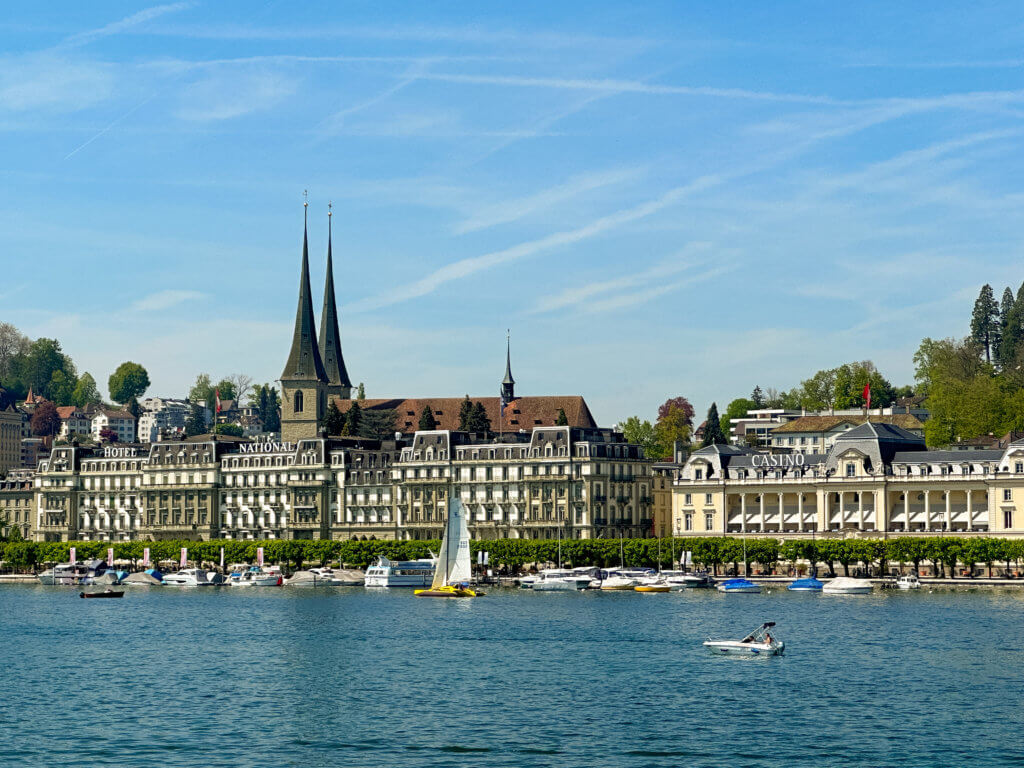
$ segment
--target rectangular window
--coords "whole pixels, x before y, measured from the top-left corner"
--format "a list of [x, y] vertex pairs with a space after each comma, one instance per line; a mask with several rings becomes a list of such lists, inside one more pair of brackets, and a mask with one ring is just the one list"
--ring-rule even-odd
[[693, 522], [693, 515], [688, 513], [684, 518], [684, 531], [691, 531]]
[[1017, 473], [1021, 473], [1024, 472], [1024, 462], [1019, 461], [1015, 463], [1015, 470], [1013, 470]]
[[713, 530], [714, 524], [714, 515], [709, 513], [705, 515], [705, 530], [709, 531]]
[[1012, 501], [1012, 489], [1003, 489], [1003, 501]]
[[694, 471], [694, 475], [696, 480], [702, 480], [703, 478], [703, 470], [701, 469], [695, 469]]
[[707, 505], [711, 505], [712, 503], [712, 495], [711, 493], [707, 493], [706, 495], [705, 493], [705, 504]]
[[854, 477], [856, 472], [856, 465], [852, 463], [846, 463], [846, 477]]
[[692, 494], [688, 493], [687, 492], [684, 496], [684, 504], [687, 505], [691, 505], [692, 503]]
[[1012, 510], [1005, 510], [1004, 513], [1004, 529], [1013, 529], [1013, 514]]

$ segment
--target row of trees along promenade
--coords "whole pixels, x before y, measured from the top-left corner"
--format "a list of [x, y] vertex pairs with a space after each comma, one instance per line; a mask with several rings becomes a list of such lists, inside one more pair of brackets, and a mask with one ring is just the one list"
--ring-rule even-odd
[[[621, 561], [627, 566], [672, 568], [684, 551], [691, 551], [694, 564], [719, 573], [725, 567], [735, 571], [744, 558], [744, 546], [749, 571], [767, 574], [806, 569], [812, 561], [830, 575], [850, 573], [850, 568], [873, 566], [885, 572], [888, 565], [904, 565], [917, 570], [925, 562], [955, 578], [958, 566], [973, 571], [976, 566], [999, 567], [1009, 574], [1018, 570], [1024, 555], [1024, 540], [981, 537], [932, 537], [861, 539], [778, 540], [773, 538], [708, 537], [665, 539], [622, 539]], [[382, 554], [392, 560], [413, 560], [438, 552], [440, 541], [218, 540], [211, 541], [55, 542], [0, 541], [0, 558], [7, 569], [31, 571], [46, 563], [67, 562], [70, 558], [69, 548], [75, 546], [77, 560], [106, 559], [108, 547], [113, 547], [115, 560], [130, 560], [140, 568], [146, 547], [150, 550], [150, 562], [179, 561], [181, 549], [187, 547], [189, 561], [217, 564], [223, 546], [226, 563], [255, 563], [257, 547], [263, 547], [265, 562], [293, 566], [334, 563], [364, 569]], [[621, 560], [619, 539], [550, 540], [500, 539], [471, 541], [474, 562], [478, 551], [488, 551], [490, 567], [517, 572], [528, 566], [557, 562], [560, 553], [563, 566], [618, 566]]]

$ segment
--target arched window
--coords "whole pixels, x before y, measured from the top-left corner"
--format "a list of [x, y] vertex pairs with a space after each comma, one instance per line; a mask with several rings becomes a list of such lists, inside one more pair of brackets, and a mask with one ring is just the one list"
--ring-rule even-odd
[[303, 411], [303, 394], [301, 390], [295, 392], [294, 399], [294, 407], [293, 409], [295, 413], [299, 413]]

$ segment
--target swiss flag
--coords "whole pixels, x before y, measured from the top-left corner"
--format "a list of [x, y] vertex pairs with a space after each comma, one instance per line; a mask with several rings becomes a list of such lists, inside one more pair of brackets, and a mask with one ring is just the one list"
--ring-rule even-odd
[[866, 409], [870, 411], [871, 405], [871, 397], [870, 382], [865, 385], [863, 391], [863, 395], [866, 405]]
[[216, 413], [220, 414], [221, 410], [221, 403], [219, 393], [219, 387], [215, 392]]

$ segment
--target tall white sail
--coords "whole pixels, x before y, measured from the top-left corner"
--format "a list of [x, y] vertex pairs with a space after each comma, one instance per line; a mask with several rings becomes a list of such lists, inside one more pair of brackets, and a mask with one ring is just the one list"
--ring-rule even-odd
[[459, 498], [453, 494], [449, 502], [446, 526], [431, 587], [435, 589], [448, 585], [468, 581], [471, 574], [471, 566], [468, 527], [465, 510]]

